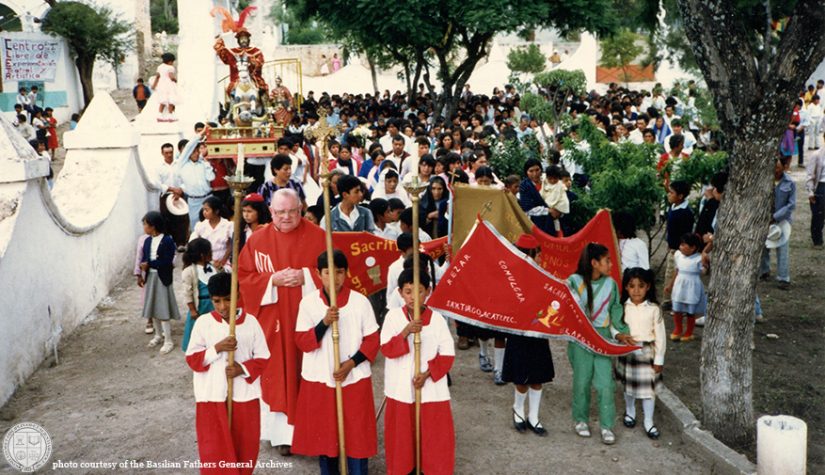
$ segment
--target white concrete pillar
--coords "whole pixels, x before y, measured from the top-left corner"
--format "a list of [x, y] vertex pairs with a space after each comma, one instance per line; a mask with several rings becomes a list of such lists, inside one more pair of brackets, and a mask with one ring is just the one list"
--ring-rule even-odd
[[780, 416], [764, 416], [759, 418], [757, 422], [757, 475], [802, 475], [806, 474], [807, 448], [807, 426], [805, 422], [792, 416], [778, 415]]

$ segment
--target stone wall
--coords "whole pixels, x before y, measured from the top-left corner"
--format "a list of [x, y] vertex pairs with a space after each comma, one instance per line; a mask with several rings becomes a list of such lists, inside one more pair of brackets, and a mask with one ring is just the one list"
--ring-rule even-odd
[[48, 173], [48, 162], [37, 157], [5, 118], [0, 117], [0, 289], [0, 333], [10, 344], [0, 345], [0, 406], [7, 401], [17, 387], [36, 369], [46, 356], [54, 354], [62, 337], [74, 330], [133, 266], [137, 237], [141, 232], [141, 218], [157, 200], [138, 157], [139, 133], [119, 110], [108, 94], [98, 93], [75, 131], [65, 133], [64, 140], [67, 151], [66, 162], [54, 188], [50, 191], [44, 178]]

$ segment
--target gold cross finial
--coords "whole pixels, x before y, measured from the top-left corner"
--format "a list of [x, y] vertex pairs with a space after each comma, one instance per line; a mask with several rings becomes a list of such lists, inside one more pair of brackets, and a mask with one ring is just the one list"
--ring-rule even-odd
[[322, 159], [324, 164], [328, 169], [328, 144], [329, 140], [336, 133], [336, 129], [327, 123], [327, 111], [324, 107], [318, 109], [319, 118], [318, 123], [312, 128], [305, 130], [304, 134], [306, 138], [315, 140], [321, 142], [322, 152]]

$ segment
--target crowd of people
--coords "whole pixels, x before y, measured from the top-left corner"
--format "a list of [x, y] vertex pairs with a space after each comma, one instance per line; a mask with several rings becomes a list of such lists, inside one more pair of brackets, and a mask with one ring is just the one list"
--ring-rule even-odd
[[[575, 125], [556, 131], [521, 110], [518, 92], [510, 85], [485, 97], [465, 88], [454, 114], [446, 118], [435, 112], [433, 99], [422, 91], [411, 100], [400, 93], [307, 97], [278, 144], [272, 159], [248, 159], [245, 170], [254, 180], [242, 204], [242, 232], [238, 274], [243, 310], [237, 317], [240, 330], [235, 338], [226, 337], [232, 233], [227, 177], [236, 171], [231, 159], [210, 160], [203, 140], [217, 124], [196, 124], [193, 139], [176, 144], [164, 144], [156, 177], [161, 211], [146, 214], [134, 271], [145, 294], [146, 331], [164, 355], [174, 349], [169, 322], [181, 318], [171, 287], [176, 250], [182, 255], [187, 314], [182, 347], [195, 376], [200, 460], [256, 460], [258, 439], [268, 440], [283, 455], [319, 456], [321, 473], [334, 473], [338, 463], [334, 386], [339, 381], [344, 387], [347, 464], [354, 473], [364, 473], [377, 448], [370, 367], [379, 351], [385, 356], [385, 448], [388, 473], [409, 473], [414, 467], [413, 390], [422, 388], [423, 472], [451, 473], [454, 467], [455, 445], [450, 404], [450, 370], [456, 351], [479, 345], [479, 367], [496, 385], [514, 384], [513, 424], [515, 431], [547, 435], [540, 421], [541, 387], [555, 378], [553, 360], [547, 340], [510, 335], [458, 323], [454, 331], [441, 314], [423, 306], [421, 323], [411, 319], [416, 291], [425, 299], [450, 264], [446, 257], [434, 260], [422, 254], [421, 288], [413, 288], [412, 201], [401, 185], [413, 181], [428, 185], [420, 198], [419, 239], [423, 242], [448, 235], [453, 186], [493, 187], [514, 195], [525, 213], [542, 231], [565, 237], [579, 230], [569, 216], [578, 194], [591, 192], [587, 169], [565, 148], [588, 149], [575, 124], [586, 116], [610, 142], [650, 143], [659, 148], [660, 166], [681, 163], [699, 149], [718, 150], [720, 137], [697, 119], [694, 83], [665, 97], [660, 86], [648, 93], [611, 86], [606, 93], [571, 98], [567, 112]], [[728, 173], [720, 171], [697, 193], [695, 184], [665, 178], [667, 261], [664, 279], [664, 303], [660, 307], [647, 244], [638, 237], [633, 213], [616, 213], [613, 217], [622, 262], [611, 263], [607, 247], [589, 243], [568, 283], [585, 314], [603, 337], [643, 346], [641, 350], [614, 360], [570, 342], [567, 355], [573, 368], [572, 419], [575, 433], [588, 438], [591, 386], [599, 398], [599, 436], [604, 444], [615, 444], [614, 381], [621, 381], [626, 404], [621, 419], [627, 429], [637, 426], [636, 399], [642, 400], [644, 433], [654, 440], [660, 433], [653, 420], [656, 392], [662, 378], [667, 337], [662, 309], [673, 311], [671, 341], [690, 342], [705, 318], [707, 296], [700, 276], [711, 267], [717, 208], [724, 196]], [[317, 226], [330, 211], [333, 231], [363, 231], [396, 241], [400, 257], [386, 272], [387, 290], [367, 298], [347, 288], [345, 274], [349, 264], [344, 253], [334, 253], [336, 275], [328, 275], [323, 230]], [[788, 238], [795, 202], [795, 184], [785, 172], [789, 161], [777, 152], [772, 224], [760, 274], [766, 279], [770, 273], [769, 249], [777, 249], [779, 288], [789, 285]], [[523, 174], [498, 177], [490, 162], [504, 140], [538, 143], [538, 154], [523, 163]], [[241, 425], [227, 427], [216, 404], [226, 399], [226, 376], [235, 377], [234, 411]], [[821, 206], [825, 159], [817, 150], [807, 165], [814, 174], [811, 206]], [[312, 130], [322, 126], [321, 115], [333, 129], [327, 161]], [[334, 371], [330, 325], [341, 325], [342, 366]], [[326, 209], [318, 192], [318, 177], [330, 173], [331, 209]], [[411, 352], [414, 333], [422, 336], [422, 367], [414, 375]], [[538, 243], [526, 234], [515, 245], [539, 263]], [[622, 283], [610, 278], [611, 265], [622, 266]], [[821, 133], [808, 123], [808, 137], [815, 145]], [[235, 366], [227, 366], [226, 352], [236, 350]], [[326, 289], [335, 286], [338, 300], [331, 303]], [[209, 431], [222, 434], [219, 440], [206, 435]], [[763, 317], [757, 298], [756, 320]], [[690, 198], [699, 198], [695, 210]]]

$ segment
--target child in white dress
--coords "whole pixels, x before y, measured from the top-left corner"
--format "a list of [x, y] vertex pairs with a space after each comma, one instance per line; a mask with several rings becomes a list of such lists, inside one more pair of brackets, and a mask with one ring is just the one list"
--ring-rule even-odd
[[[672, 278], [665, 289], [665, 294], [672, 293], [671, 297], [674, 322], [674, 330], [669, 339], [675, 341], [689, 342], [695, 339], [693, 333], [696, 317], [705, 314], [707, 301], [706, 293], [700, 276], [705, 270], [702, 263], [700, 250], [702, 246], [701, 238], [697, 235], [692, 233], [686, 233], [681, 238], [679, 248], [674, 255], [676, 269]], [[686, 325], [683, 334], [682, 323], [684, 317]]]
[[163, 63], [157, 67], [157, 72], [152, 83], [152, 89], [159, 100], [159, 111], [160, 115], [157, 120], [160, 122], [173, 122], [177, 120], [174, 116], [175, 108], [178, 98], [176, 71], [174, 66], [175, 56], [170, 53], [164, 53], [161, 58]]

